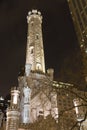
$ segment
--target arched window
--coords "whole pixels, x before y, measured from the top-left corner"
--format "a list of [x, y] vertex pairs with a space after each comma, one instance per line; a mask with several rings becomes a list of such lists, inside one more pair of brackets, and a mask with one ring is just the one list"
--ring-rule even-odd
[[41, 70], [41, 64], [39, 63], [36, 64], [36, 69], [39, 70]]
[[36, 34], [36, 39], [39, 39], [39, 34]]
[[31, 50], [31, 54], [33, 54], [33, 47]]
[[33, 54], [34, 50], [34, 47], [32, 45], [30, 48], [30, 54]]

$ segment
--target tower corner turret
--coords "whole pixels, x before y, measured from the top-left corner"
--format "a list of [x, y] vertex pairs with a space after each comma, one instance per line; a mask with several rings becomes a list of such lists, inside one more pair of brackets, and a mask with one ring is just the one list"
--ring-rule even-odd
[[16, 87], [12, 87], [11, 90], [11, 102], [10, 106], [7, 110], [7, 117], [6, 126], [6, 130], [18, 130], [19, 124], [20, 111], [19, 108], [19, 96], [20, 92], [18, 88]]

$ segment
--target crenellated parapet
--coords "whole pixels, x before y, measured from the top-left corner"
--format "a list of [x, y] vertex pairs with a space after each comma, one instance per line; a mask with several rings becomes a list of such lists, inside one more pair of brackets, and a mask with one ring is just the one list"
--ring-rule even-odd
[[20, 93], [19, 88], [15, 87], [12, 87], [11, 90], [11, 103], [10, 107], [12, 108], [16, 108], [14, 107], [19, 108], [19, 95]]
[[42, 24], [42, 17], [41, 12], [36, 10], [33, 10], [28, 12], [27, 20], [28, 24], [30, 20], [34, 18], [38, 18]]
[[16, 108], [8, 108], [7, 111], [7, 117], [10, 118], [12, 117], [16, 119], [19, 119], [20, 113], [19, 111], [21, 111], [15, 107]]

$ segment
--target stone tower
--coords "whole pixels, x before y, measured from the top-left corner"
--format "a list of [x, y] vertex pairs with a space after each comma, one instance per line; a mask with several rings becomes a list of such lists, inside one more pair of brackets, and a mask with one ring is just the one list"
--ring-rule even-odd
[[31, 70], [34, 71], [39, 71], [43, 73], [45, 73], [45, 69], [44, 54], [43, 44], [42, 31], [42, 25], [41, 27], [42, 22], [42, 18], [41, 13], [36, 10], [31, 10], [33, 11], [29, 12], [27, 17], [28, 27], [27, 42], [26, 60], [25, 67], [27, 71], [28, 69], [31, 65]]
[[[42, 31], [42, 25], [41, 27], [42, 21], [42, 17], [40, 12], [36, 10], [33, 10], [28, 13], [27, 21], [28, 23], [27, 45], [26, 52], [25, 72], [25, 74], [23, 75], [19, 75], [18, 79], [20, 92], [20, 128], [21, 128], [24, 126], [25, 129], [25, 124], [27, 126], [31, 123], [37, 120], [41, 113], [39, 112], [42, 112], [44, 117], [45, 117], [49, 114], [49, 109], [53, 109], [51, 110], [54, 111], [55, 105], [54, 108], [51, 108], [51, 102], [47, 99], [46, 94], [45, 96], [42, 92], [43, 87], [44, 89], [48, 95], [50, 90], [51, 92], [51, 87], [49, 87], [49, 82], [53, 80], [53, 75], [54, 71], [52, 68], [47, 70], [47, 74], [46, 75], [45, 69], [44, 52], [43, 44]], [[47, 82], [46, 86], [48, 86], [49, 90], [46, 90], [47, 88], [44, 83], [45, 83]], [[48, 110], [44, 109], [48, 107]], [[45, 104], [46, 102], [48, 105]], [[45, 103], [44, 102], [45, 100]]]
[[15, 87], [11, 89], [11, 102], [10, 106], [7, 110], [7, 119], [6, 126], [6, 130], [18, 130], [19, 124], [19, 119], [20, 115], [19, 108], [19, 95], [20, 91]]

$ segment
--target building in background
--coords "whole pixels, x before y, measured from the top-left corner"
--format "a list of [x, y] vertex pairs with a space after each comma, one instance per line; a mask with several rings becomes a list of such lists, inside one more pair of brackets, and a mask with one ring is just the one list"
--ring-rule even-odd
[[0, 100], [0, 129], [3, 130], [5, 129], [6, 115], [7, 109], [10, 105], [10, 98], [7, 98], [9, 96], [5, 96], [7, 97], [5, 98], [4, 99], [1, 95]]
[[82, 55], [83, 64], [84, 68], [83, 71], [86, 83], [87, 81], [87, 0], [67, 0], [68, 2], [69, 7], [71, 16], [72, 16], [73, 21], [77, 37], [78, 41], [79, 44], [81, 49]]

